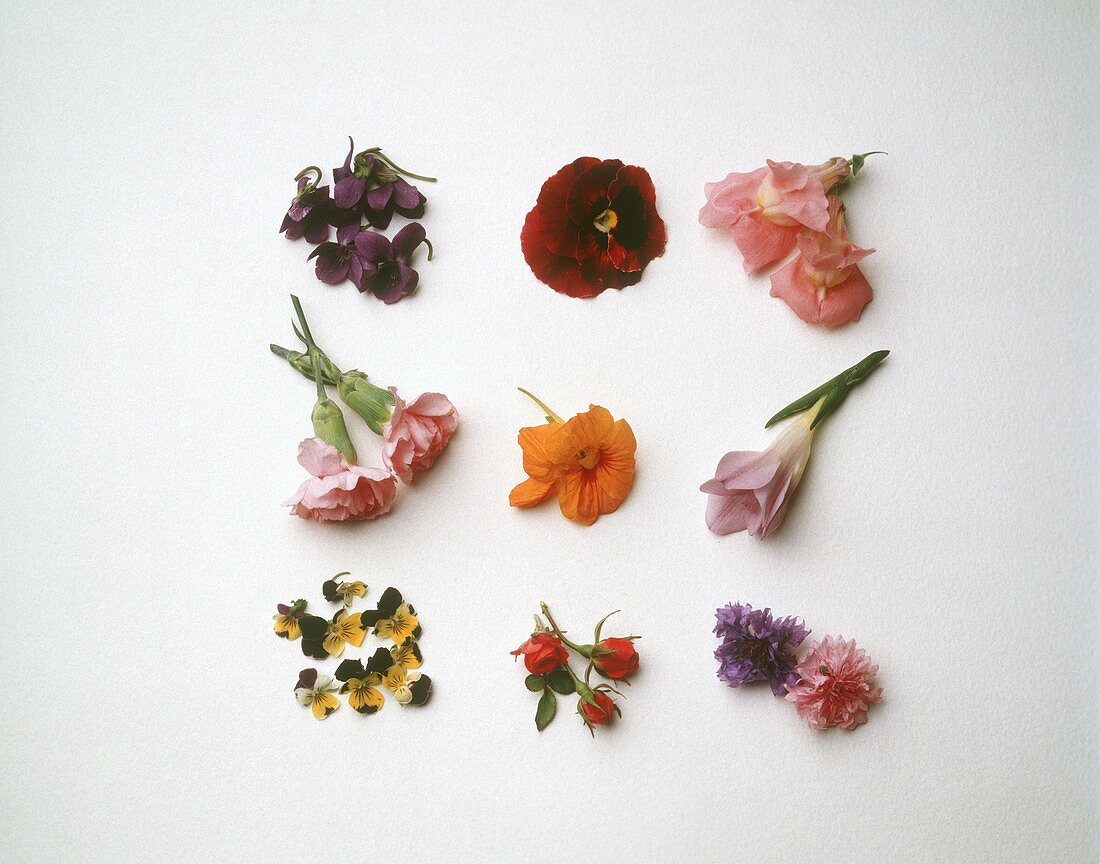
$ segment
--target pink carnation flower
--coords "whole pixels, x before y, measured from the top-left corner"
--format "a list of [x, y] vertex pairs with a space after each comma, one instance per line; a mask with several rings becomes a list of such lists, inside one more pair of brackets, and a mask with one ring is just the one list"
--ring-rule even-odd
[[839, 196], [831, 195], [828, 199], [828, 222], [823, 232], [804, 231], [796, 238], [800, 254], [771, 276], [771, 296], [783, 299], [800, 318], [808, 323], [832, 327], [859, 319], [863, 308], [873, 297], [872, 289], [856, 264], [876, 250], [859, 248], [850, 241], [844, 218], [844, 206]]
[[310, 438], [300, 442], [297, 461], [313, 476], [303, 482], [293, 496], [285, 502], [293, 514], [305, 519], [311, 518], [319, 522], [374, 519], [390, 510], [396, 493], [397, 483], [392, 474], [376, 468], [366, 468], [349, 464], [336, 448], [317, 438]]
[[798, 714], [806, 720], [813, 729], [820, 730], [835, 726], [849, 730], [866, 722], [869, 705], [882, 701], [882, 688], [872, 687], [878, 668], [863, 650], [858, 648], [854, 640], [846, 642], [842, 637], [826, 636], [816, 644], [794, 670], [801, 680], [789, 689], [785, 699], [795, 704]]
[[700, 211], [699, 220], [704, 226], [731, 230], [734, 240], [743, 256], [746, 273], [752, 274], [786, 256], [795, 246], [800, 228], [824, 232], [828, 221], [827, 191], [850, 172], [849, 160], [837, 157], [819, 165], [807, 166], [797, 163], [767, 161], [767, 167], [748, 173], [730, 173], [723, 181], [705, 184], [707, 203]]
[[816, 407], [804, 412], [785, 429], [765, 451], [732, 451], [723, 456], [718, 465], [715, 477], [702, 485], [701, 490], [709, 495], [706, 513], [707, 526], [714, 533], [723, 535], [747, 530], [750, 535], [762, 540], [780, 526], [808, 462], [814, 432], [810, 426], [817, 412]]
[[404, 483], [410, 482], [414, 475], [429, 469], [449, 441], [458, 424], [458, 413], [447, 397], [437, 393], [424, 393], [408, 405], [397, 394], [396, 389], [391, 387], [395, 402], [393, 414], [383, 430], [384, 443], [383, 461]]

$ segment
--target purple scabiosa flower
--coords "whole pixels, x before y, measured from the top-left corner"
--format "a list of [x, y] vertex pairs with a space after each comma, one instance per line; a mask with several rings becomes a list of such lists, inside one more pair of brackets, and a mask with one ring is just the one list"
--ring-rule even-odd
[[714, 655], [720, 664], [718, 678], [733, 687], [759, 681], [768, 681], [775, 696], [782, 695], [798, 682], [796, 650], [810, 632], [799, 619], [790, 616], [775, 620], [770, 609], [756, 610], [749, 604], [728, 604], [716, 611], [717, 624], [714, 631], [722, 641]]
[[[297, 174], [297, 192], [283, 220], [279, 230], [286, 235], [287, 239], [296, 240], [303, 237], [312, 243], [321, 243], [328, 240], [330, 219], [335, 208], [329, 194], [329, 186], [318, 186], [321, 179], [320, 169], [312, 166]], [[311, 176], [315, 171], [316, 177]]]
[[395, 303], [415, 290], [418, 282], [418, 273], [408, 265], [412, 255], [421, 242], [429, 246], [429, 261], [432, 257], [431, 246], [420, 223], [413, 222], [401, 229], [391, 241], [382, 235], [372, 231], [363, 231], [355, 237], [355, 249], [362, 268], [361, 279], [356, 283], [361, 292], [370, 292], [387, 304]]
[[357, 223], [351, 223], [338, 229], [336, 242], [323, 242], [315, 248], [307, 260], [317, 259], [315, 267], [317, 278], [325, 284], [336, 285], [350, 278], [358, 286], [362, 271], [360, 259], [356, 251], [355, 242], [356, 238], [362, 231], [362, 227]]
[[406, 218], [417, 219], [423, 216], [426, 200], [419, 190], [404, 179], [402, 175], [434, 183], [434, 178], [418, 176], [398, 167], [376, 147], [353, 155], [355, 143], [349, 138], [350, 145], [348, 154], [343, 165], [332, 170], [335, 184], [333, 194], [336, 207], [362, 213], [373, 226], [384, 229], [388, 226], [395, 211]]

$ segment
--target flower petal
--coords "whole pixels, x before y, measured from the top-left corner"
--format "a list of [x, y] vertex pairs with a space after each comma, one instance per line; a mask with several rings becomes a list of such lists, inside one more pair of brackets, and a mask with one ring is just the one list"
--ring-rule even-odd
[[418, 222], [412, 222], [401, 229], [395, 236], [392, 243], [394, 257], [399, 261], [407, 263], [414, 251], [426, 238], [425, 228]]
[[710, 495], [707, 502], [706, 521], [708, 527], [714, 534], [723, 535], [746, 530], [760, 519], [760, 505], [752, 491], [744, 490], [732, 495]]
[[744, 259], [744, 270], [751, 275], [782, 259], [792, 251], [797, 241], [799, 226], [785, 226], [777, 225], [756, 213], [748, 213], [737, 218], [731, 227], [733, 238]]

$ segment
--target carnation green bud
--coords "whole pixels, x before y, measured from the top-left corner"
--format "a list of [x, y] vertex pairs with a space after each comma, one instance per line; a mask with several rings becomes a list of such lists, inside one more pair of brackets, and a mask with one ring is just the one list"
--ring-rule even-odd
[[338, 392], [342, 400], [365, 421], [372, 431], [379, 435], [383, 434], [382, 426], [389, 421], [393, 412], [394, 396], [390, 391], [378, 387], [370, 383], [367, 376], [357, 370], [350, 370], [339, 377]]
[[338, 405], [326, 396], [320, 396], [312, 412], [313, 427], [316, 436], [337, 449], [349, 463], [353, 464], [357, 463], [357, 455], [347, 431], [343, 415]]

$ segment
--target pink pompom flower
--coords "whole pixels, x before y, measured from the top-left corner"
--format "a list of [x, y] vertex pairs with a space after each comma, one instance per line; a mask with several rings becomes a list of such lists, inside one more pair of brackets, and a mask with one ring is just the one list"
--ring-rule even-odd
[[819, 165], [806, 166], [799, 163], [767, 161], [767, 166], [748, 173], [731, 173], [721, 181], [704, 185], [707, 203], [700, 211], [699, 222], [705, 226], [730, 230], [743, 257], [745, 272], [752, 274], [780, 260], [793, 250], [802, 227], [824, 232], [828, 222], [827, 192], [850, 173], [851, 163], [847, 159], [835, 157]]
[[789, 689], [785, 699], [794, 703], [800, 717], [804, 718], [813, 729], [822, 730], [835, 726], [849, 730], [866, 722], [869, 705], [882, 701], [882, 688], [873, 686], [878, 670], [864, 650], [857, 648], [855, 640], [846, 641], [841, 637], [826, 636], [816, 644], [795, 669], [801, 680]]
[[797, 237], [798, 255], [771, 276], [771, 296], [782, 299], [805, 322], [832, 328], [848, 322], [858, 320], [864, 307], [872, 298], [874, 292], [856, 264], [876, 250], [857, 247], [850, 240], [844, 217], [844, 204], [839, 196], [831, 194], [828, 198], [828, 222], [823, 232], [804, 230]]
[[708, 494], [706, 521], [708, 528], [715, 534], [723, 535], [747, 530], [750, 535], [762, 540], [776, 530], [782, 523], [809, 459], [813, 435], [812, 424], [817, 414], [817, 408], [805, 412], [794, 421], [763, 451], [732, 451], [724, 455], [717, 466], [714, 478], [701, 485], [700, 490]]
[[438, 393], [424, 393], [408, 404], [397, 395], [396, 389], [391, 387], [394, 398], [393, 414], [383, 429], [383, 461], [403, 482], [408, 483], [418, 474], [429, 469], [450, 440], [458, 425], [458, 412], [446, 396]]
[[297, 461], [313, 476], [303, 482], [293, 496], [283, 504], [291, 508], [291, 513], [305, 519], [313, 519], [318, 522], [333, 522], [349, 520], [371, 520], [389, 511], [396, 495], [397, 482], [393, 475], [380, 469], [349, 464], [337, 449], [318, 438], [310, 438], [300, 442]]

